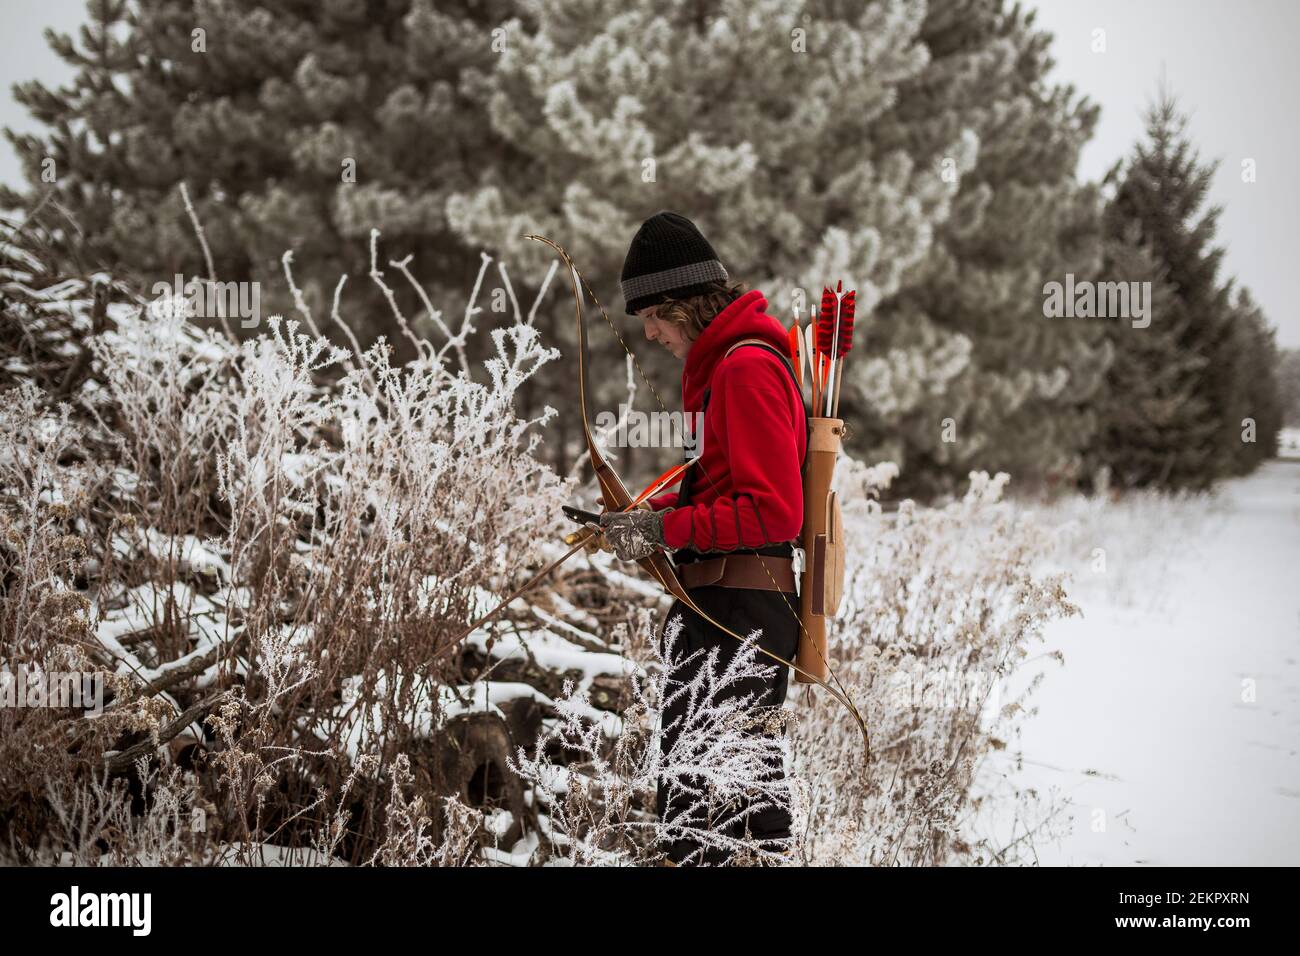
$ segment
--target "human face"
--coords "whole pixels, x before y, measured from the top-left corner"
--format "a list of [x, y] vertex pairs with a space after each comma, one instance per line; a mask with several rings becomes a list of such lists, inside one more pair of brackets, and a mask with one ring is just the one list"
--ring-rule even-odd
[[684, 327], [661, 321], [656, 317], [657, 305], [638, 310], [637, 314], [643, 321], [645, 336], [648, 341], [656, 342], [665, 348], [680, 360], [684, 360], [691, 346], [691, 341], [686, 335]]

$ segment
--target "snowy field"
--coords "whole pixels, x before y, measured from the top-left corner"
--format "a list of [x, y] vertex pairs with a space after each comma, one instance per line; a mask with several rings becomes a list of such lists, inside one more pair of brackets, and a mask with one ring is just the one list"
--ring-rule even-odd
[[[1053, 624], [1041, 652], [1019, 680], [1042, 670], [1044, 681], [1034, 698], [1039, 712], [1026, 720], [1023, 736], [986, 767], [985, 785], [997, 789], [1000, 777], [1056, 798], [1060, 813], [1055, 839], [1032, 839], [1041, 865], [1298, 865], [1300, 856], [1300, 461], [1273, 461], [1248, 478], [1230, 483], [1196, 528], [1166, 528], [1175, 545], [1132, 568], [1123, 566], [1138, 554], [1132, 547], [1107, 562], [1105, 589], [1082, 580], [1076, 597], [1085, 615]], [[1024, 819], [1013, 822], [1004, 804], [995, 825], [983, 827], [1003, 845], [1025, 830]], [[1064, 665], [1046, 656], [1055, 650], [1063, 655]]]

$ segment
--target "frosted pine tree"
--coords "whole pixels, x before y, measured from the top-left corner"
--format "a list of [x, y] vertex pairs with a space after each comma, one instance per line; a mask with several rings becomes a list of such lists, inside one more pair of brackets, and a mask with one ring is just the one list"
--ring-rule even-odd
[[[85, 259], [125, 268], [150, 282], [206, 271], [178, 186], [186, 182], [210, 244], [216, 273], [222, 281], [263, 280], [265, 298], [284, 294], [280, 256], [294, 248], [296, 274], [312, 306], [326, 313], [339, 273], [367, 273], [369, 229], [380, 228], [396, 259], [411, 253], [435, 303], [462, 300], [478, 266], [480, 250], [463, 247], [448, 231], [444, 211], [447, 196], [476, 182], [488, 157], [502, 174], [511, 164], [479, 115], [470, 91], [495, 62], [491, 29], [503, 20], [508, 4], [419, 0], [378, 4], [336, 0], [307, 4], [285, 0], [242, 0], [196, 4], [159, 0], [103, 0], [88, 5], [89, 22], [78, 40], [49, 34], [52, 47], [80, 73], [70, 89], [50, 90], [38, 82], [19, 84], [15, 98], [51, 128], [44, 136], [10, 136], [22, 158], [31, 191], [0, 195], [0, 206], [34, 206], [46, 190], [80, 225]], [[365, 338], [382, 331], [398, 342], [385, 304], [368, 282], [350, 285]], [[397, 288], [410, 315], [421, 311], [413, 291]], [[41, 212], [54, 228], [67, 228], [51, 202]], [[40, 179], [47, 157], [57, 174], [53, 183]], [[266, 312], [289, 308], [282, 297], [271, 302]]]
[[[846, 377], [846, 403], [865, 431], [868, 458], [899, 461], [902, 491], [949, 485], [975, 467], [1010, 471], [1017, 479], [1072, 474], [1095, 425], [1086, 404], [1099, 386], [1108, 356], [1094, 322], [1044, 317], [1044, 282], [1096, 275], [1100, 254], [1095, 190], [1079, 187], [1074, 176], [1079, 150], [1091, 134], [1097, 110], [1072, 92], [1047, 85], [1049, 36], [1033, 27], [1033, 16], [997, 0], [961, 0], [930, 5], [920, 35], [932, 58], [923, 72], [903, 85], [898, 105], [872, 133], [879, 149], [904, 148], [920, 169], [943, 170], [956, 194], [952, 215], [939, 224], [925, 260], [906, 274], [900, 292], [887, 298], [863, 330], [862, 353]], [[971, 171], [952, 146], [961, 138], [978, 157]]]
[[46, 138], [5, 129], [5, 135], [15, 149], [32, 190], [25, 196], [0, 183], [0, 209], [27, 209], [53, 222], [52, 239], [68, 233], [68, 222], [55, 211], [60, 204], [72, 213], [81, 234], [74, 239], [70, 234], [59, 250], [83, 272], [87, 263], [114, 261], [108, 235], [115, 211], [113, 183], [128, 164], [127, 154], [142, 143], [123, 136], [121, 120], [131, 109], [130, 99], [113, 81], [134, 66], [131, 44], [118, 39], [128, 19], [127, 0], [103, 0], [88, 5], [90, 22], [81, 28], [79, 42], [47, 29], [46, 40], [61, 59], [78, 69], [77, 82], [70, 87], [52, 90], [38, 81], [15, 83], [13, 97], [37, 120], [53, 128]]
[[[904, 143], [879, 141], [874, 130], [898, 103], [901, 84], [920, 75], [928, 56], [918, 41], [923, 6], [910, 2], [792, 4], [781, 0], [628, 4], [619, 0], [530, 0], [504, 27], [507, 42], [485, 103], [492, 130], [516, 150], [539, 158], [534, 176], [514, 180], [503, 176], [451, 199], [448, 221], [468, 245], [501, 248], [509, 261], [529, 264], [538, 277], [549, 252], [519, 237], [532, 229], [561, 239], [626, 332], [640, 332], [622, 312], [617, 280], [628, 243], [640, 222], [660, 209], [679, 210], [701, 226], [734, 277], [766, 293], [770, 312], [788, 323], [818, 300], [823, 284], [840, 279], [858, 290], [859, 315], [896, 289], [907, 269], [922, 259], [936, 223], [946, 217], [953, 192], [936, 167], [915, 162]], [[652, 356], [645, 363], [667, 406], [675, 407], [677, 371]], [[623, 352], [610, 335], [597, 328], [591, 338], [598, 366], [622, 369]], [[953, 128], [941, 143], [965, 169], [974, 158], [968, 136]], [[561, 302], [549, 332], [572, 339], [572, 307]]]

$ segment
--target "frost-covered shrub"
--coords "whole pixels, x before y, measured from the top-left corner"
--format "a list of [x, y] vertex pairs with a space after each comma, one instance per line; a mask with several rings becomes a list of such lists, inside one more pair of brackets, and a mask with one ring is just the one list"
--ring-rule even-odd
[[1063, 576], [1041, 576], [1036, 567], [1052, 538], [1052, 530], [1001, 498], [1008, 476], [973, 473], [968, 494], [943, 508], [925, 509], [904, 500], [894, 515], [884, 514], [875, 498], [897, 472], [891, 464], [869, 469], [847, 460], [837, 469], [836, 486], [845, 502], [848, 576], [844, 598], [830, 637], [832, 667], [862, 711], [871, 731], [871, 765], [864, 764], [861, 734], [842, 709], [817, 692], [795, 695], [802, 705], [793, 743], [795, 772], [805, 788], [802, 804], [805, 861], [820, 864], [934, 864], [989, 861], [995, 849], [971, 844], [962, 827], [976, 766], [989, 749], [1005, 746], [1023, 703], [1001, 697], [1001, 681], [1026, 655], [1048, 621], [1076, 610], [1066, 597]]
[[[770, 783], [760, 769], [775, 743], [742, 733], [743, 710], [700, 696], [672, 753], [659, 754], [659, 710], [674, 688], [655, 638], [658, 588], [601, 554], [566, 569], [450, 654], [449, 640], [538, 563], [555, 558], [558, 509], [575, 488], [534, 459], [539, 424], [513, 414], [515, 390], [555, 354], [520, 315], [491, 333], [496, 355], [471, 377], [464, 348], [472, 307], [456, 329], [427, 307], [439, 345], [409, 335], [417, 358], [398, 366], [384, 343], [359, 351], [336, 304], [329, 324], [351, 348], [327, 339], [300, 295], [297, 315], [240, 344], [198, 327], [175, 302], [141, 303], [116, 283], [48, 275], [30, 254], [0, 240], [0, 654], [11, 668], [106, 672], [105, 713], [93, 721], [71, 709], [0, 709], [0, 815], [12, 840], [0, 853], [38, 862], [351, 863], [401, 865], [654, 863], [682, 823], [652, 816], [657, 779], [705, 783], [696, 800], [722, 806], [734, 795], [795, 803], [797, 859], [813, 863], [1007, 862], [1014, 856], [974, 840], [963, 826], [978, 760], [1013, 736], [1021, 701], [999, 699], [999, 683], [1053, 616], [1071, 612], [1058, 576], [1037, 570], [1047, 554], [1086, 539], [1000, 499], [1005, 477], [974, 476], [968, 497], [938, 510], [905, 505], [885, 515], [873, 498], [897, 470], [844, 462], [837, 473], [851, 545], [848, 590], [831, 634], [832, 665], [872, 729], [872, 764], [850, 717], [820, 691], [791, 685], [787, 783]], [[512, 755], [513, 777], [490, 784], [457, 764], [466, 746]], [[714, 842], [743, 862], [771, 862], [771, 852], [717, 833]], [[719, 681], [737, 680], [761, 664], [742, 651]], [[132, 807], [120, 781], [135, 775], [144, 808]], [[372, 279], [387, 290], [372, 240]], [[388, 264], [413, 283], [405, 261]]]
[[[246, 857], [267, 840], [301, 846], [321, 840], [357, 862], [453, 861], [444, 848], [465, 845], [462, 807], [441, 798], [437, 734], [444, 702], [466, 694], [446, 647], [488, 590], [501, 591], [533, 558], [537, 539], [552, 535], [569, 485], [534, 459], [540, 419], [523, 421], [512, 412], [515, 392], [541, 365], [557, 357], [521, 315], [489, 333], [497, 353], [472, 377], [462, 347], [474, 307], [454, 333], [429, 306], [446, 343], [417, 342], [418, 359], [396, 366], [384, 342], [361, 354], [325, 340], [300, 299], [303, 324], [274, 318], [265, 333], [239, 344], [195, 325], [177, 301], [133, 302], [117, 285], [108, 307], [91, 283], [41, 273], [38, 259], [6, 244], [3, 326], [4, 434], [0, 441], [0, 618], [4, 664], [31, 670], [58, 660], [111, 674], [104, 717], [92, 724], [74, 711], [4, 710], [0, 815], [26, 814], [7, 852], [46, 853], [53, 787], [81, 787], [84, 800], [147, 753], [194, 771], [214, 807], [204, 830], [213, 845], [239, 846]], [[437, 848], [397, 786], [433, 788], [418, 806], [436, 806]], [[50, 737], [76, 733], [72, 750], [48, 747]], [[66, 364], [65, 374], [34, 374], [52, 358]], [[63, 404], [47, 389], [51, 381], [68, 384]], [[384, 284], [372, 236], [372, 280]], [[336, 303], [332, 321], [352, 340]], [[365, 756], [379, 771], [357, 775]], [[390, 812], [411, 823], [406, 836]], [[77, 846], [97, 845], [83, 832]]]
[[[544, 814], [539, 819], [553, 848], [544, 859], [575, 865], [634, 865], [658, 860], [675, 838], [693, 838], [699, 848], [683, 862], [698, 863], [702, 851], [717, 850], [750, 863], [781, 861], [786, 847], [763, 846], [745, 836], [745, 818], [773, 804], [789, 804], [788, 781], [770, 779], [769, 767], [783, 757], [780, 738], [754, 732], [753, 695], [729, 696], [728, 692], [748, 680], [768, 677], [774, 667], [759, 662], [755, 643], [746, 643], [721, 667], [717, 648], [688, 654], [677, 644], [684, 623], [678, 614], [666, 623], [661, 641], [645, 636], [638, 642], [648, 659], [627, 664], [629, 700], [621, 714], [594, 717], [587, 692], [568, 683], [556, 705], [557, 717], [539, 743], [533, 759], [521, 749], [511, 767], [530, 785]], [[659, 740], [666, 730], [660, 715], [675, 699], [683, 702], [672, 745], [665, 749]], [[664, 820], [653, 813], [655, 792], [662, 778], [673, 795]], [[702, 666], [689, 668], [694, 678], [686, 682], [674, 676], [703, 654]], [[706, 830], [692, 824], [695, 819], [710, 819], [712, 827]]]

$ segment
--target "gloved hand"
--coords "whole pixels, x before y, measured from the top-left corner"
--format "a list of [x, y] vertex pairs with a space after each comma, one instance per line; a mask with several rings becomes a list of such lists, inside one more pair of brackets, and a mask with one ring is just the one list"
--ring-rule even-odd
[[601, 515], [600, 524], [603, 534], [619, 560], [634, 561], [648, 556], [665, 547], [663, 527], [663, 513], [638, 507], [629, 512], [608, 512]]
[[[594, 525], [588, 525], [584, 526], [595, 532], [583, 546], [588, 554], [593, 554], [598, 551], [610, 553], [615, 551], [601, 529]], [[648, 502], [643, 501], [636, 507], [647, 511], [652, 510]], [[596, 502], [602, 509], [606, 506], [603, 497], [597, 497]]]

